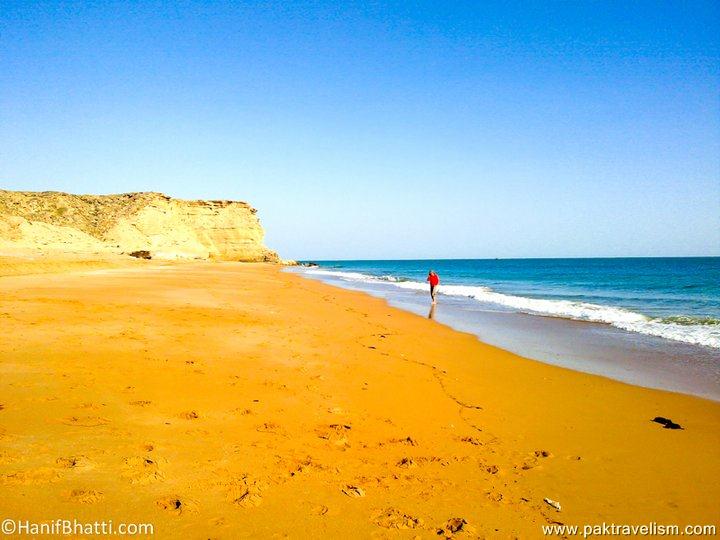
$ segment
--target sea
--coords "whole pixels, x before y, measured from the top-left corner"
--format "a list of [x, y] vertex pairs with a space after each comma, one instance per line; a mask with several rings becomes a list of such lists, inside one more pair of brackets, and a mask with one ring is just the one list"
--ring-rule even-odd
[[[684, 258], [499, 259], [307, 261], [291, 270], [336, 286], [362, 291], [386, 299], [391, 305], [428, 317], [462, 331], [473, 333], [483, 341], [533, 359], [577, 370], [598, 374], [632, 384], [687, 393], [720, 401], [720, 257], [691, 257]], [[431, 268], [441, 276], [437, 305], [431, 305], [426, 277]]]

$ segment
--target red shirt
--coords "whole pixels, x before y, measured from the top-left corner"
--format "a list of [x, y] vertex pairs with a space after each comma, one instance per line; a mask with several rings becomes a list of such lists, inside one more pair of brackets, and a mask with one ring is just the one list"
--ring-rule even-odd
[[439, 283], [439, 276], [436, 274], [433, 274], [429, 275], [426, 281], [429, 281], [430, 285], [433, 286], [437, 286]]

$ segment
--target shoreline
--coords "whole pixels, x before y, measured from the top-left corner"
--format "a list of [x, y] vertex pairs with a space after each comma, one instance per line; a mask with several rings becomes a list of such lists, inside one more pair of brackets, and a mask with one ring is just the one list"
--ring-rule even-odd
[[[386, 305], [384, 300], [310, 280], [269, 265], [222, 263], [185, 263], [166, 268], [152, 263], [128, 272], [11, 277], [1, 280], [3, 321], [12, 339], [0, 345], [3, 405], [0, 415], [0, 510], [23, 519], [49, 519], [56, 514], [154, 523], [161, 538], [209, 533], [224, 538], [241, 529], [248, 537], [314, 531], [318, 536], [387, 534], [398, 528], [406, 536], [434, 536], [453, 518], [464, 518], [466, 536], [539, 536], [542, 524], [639, 523], [717, 524], [714, 503], [720, 491], [713, 481], [720, 473], [720, 404], [701, 398], [635, 386], [526, 359], [479, 341], [476, 337]], [[670, 431], [651, 421], [656, 416], [669, 417], [685, 429]], [[62, 468], [57, 460], [74, 456], [84, 465]], [[542, 500], [546, 497], [563, 504], [559, 513]]]
[[322, 261], [314, 266], [298, 268], [302, 272], [322, 280], [374, 291], [384, 290], [390, 295], [422, 294], [427, 291], [426, 266], [438, 268], [446, 277], [439, 292], [457, 305], [464, 302], [467, 311], [479, 309], [600, 323], [633, 333], [720, 351], [720, 306], [715, 285], [720, 278], [720, 257], [699, 258], [591, 259], [544, 259], [538, 262], [532, 259], [520, 259], [512, 261], [468, 259], [426, 261], [388, 260], [366, 261]]
[[413, 290], [398, 289], [382, 282], [347, 281], [333, 275], [316, 275], [289, 267], [288, 272], [347, 290], [357, 291], [386, 301], [388, 305], [423, 317], [430, 317], [458, 331], [472, 334], [479, 340], [525, 358], [585, 373], [602, 376], [636, 386], [691, 395], [720, 402], [720, 371], [717, 367], [720, 350], [622, 330], [608, 324], [553, 316], [544, 316], [518, 312], [490, 310], [482, 306], [468, 310], [463, 298], [441, 296], [436, 308], [429, 313], [430, 305], [426, 295]]

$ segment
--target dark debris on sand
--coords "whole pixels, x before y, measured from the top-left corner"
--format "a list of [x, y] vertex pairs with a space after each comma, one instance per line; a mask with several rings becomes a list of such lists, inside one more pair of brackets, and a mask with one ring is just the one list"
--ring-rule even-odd
[[651, 421], [663, 425], [664, 429], [680, 430], [684, 429], [678, 424], [667, 418], [658, 416]]

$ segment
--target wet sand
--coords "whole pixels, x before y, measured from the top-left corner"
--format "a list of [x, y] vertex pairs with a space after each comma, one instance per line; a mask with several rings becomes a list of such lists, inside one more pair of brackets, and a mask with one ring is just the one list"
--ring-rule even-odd
[[433, 311], [429, 313], [427, 292], [400, 289], [384, 282], [374, 283], [344, 280], [330, 276], [305, 273], [305, 268], [288, 268], [287, 270], [340, 287], [365, 292], [385, 300], [391, 305], [422, 316], [428, 316], [459, 331], [473, 334], [483, 342], [507, 350], [524, 357], [582, 372], [595, 374], [635, 385], [683, 393], [720, 401], [720, 349], [686, 343], [620, 329], [608, 324], [529, 314], [482, 303], [469, 303], [467, 298], [440, 295], [440, 300]]
[[[81, 273], [59, 273], [0, 277], [0, 390], [0, 516], [39, 521], [61, 518], [154, 523], [157, 538], [320, 537], [436, 537], [456, 517], [466, 522], [456, 536], [540, 537], [544, 523], [716, 524], [720, 469], [720, 404], [699, 398], [643, 388], [524, 359], [422, 317], [392, 308], [380, 299], [311, 281], [267, 265], [133, 263], [131, 268]], [[650, 420], [656, 416], [669, 417], [685, 429], [668, 430]], [[563, 504], [559, 513], [542, 500], [546, 497]]]

